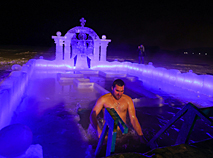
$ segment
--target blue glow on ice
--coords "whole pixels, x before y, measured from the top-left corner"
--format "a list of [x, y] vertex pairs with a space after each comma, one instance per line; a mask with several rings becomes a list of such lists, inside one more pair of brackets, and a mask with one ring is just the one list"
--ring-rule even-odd
[[37, 67], [52, 68], [64, 68], [75, 69], [77, 68], [73, 66], [73, 67], [67, 64], [56, 65], [54, 64], [36, 64]]

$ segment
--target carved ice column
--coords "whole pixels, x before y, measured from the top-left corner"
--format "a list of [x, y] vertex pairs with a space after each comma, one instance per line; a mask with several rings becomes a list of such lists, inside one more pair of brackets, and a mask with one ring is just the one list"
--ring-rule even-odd
[[52, 39], [54, 39], [56, 46], [56, 56], [55, 60], [63, 60], [63, 47], [64, 37], [61, 36], [61, 32], [58, 31], [56, 34], [58, 36], [52, 36]]
[[71, 40], [66, 38], [65, 36], [65, 41], [64, 54], [64, 60], [68, 61], [69, 59], [70, 61], [70, 44]]
[[101, 57], [100, 61], [106, 61], [106, 55], [108, 43], [112, 41], [105, 38], [107, 37], [104, 35], [103, 34], [101, 41]]
[[100, 40], [99, 39], [95, 39], [94, 42], [94, 56], [93, 61], [96, 61], [94, 62], [99, 61], [99, 52]]

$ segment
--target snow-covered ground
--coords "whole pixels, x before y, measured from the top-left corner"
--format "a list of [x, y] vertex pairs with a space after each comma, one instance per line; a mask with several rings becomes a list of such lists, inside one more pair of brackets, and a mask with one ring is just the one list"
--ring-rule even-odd
[[11, 69], [12, 65], [17, 64], [22, 65], [28, 62], [29, 59], [38, 58], [43, 55], [45, 59], [53, 60], [54, 58], [54, 50], [49, 49], [51, 48], [39, 47], [20, 46], [0, 46], [0, 82], [6, 77], [8, 76], [11, 71]]

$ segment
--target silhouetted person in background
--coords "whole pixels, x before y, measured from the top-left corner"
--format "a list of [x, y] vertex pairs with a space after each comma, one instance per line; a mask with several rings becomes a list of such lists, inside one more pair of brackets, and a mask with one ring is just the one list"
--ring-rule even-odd
[[144, 63], [145, 49], [143, 45], [139, 45], [141, 46], [138, 46], [139, 54], [139, 64], [144, 64]]

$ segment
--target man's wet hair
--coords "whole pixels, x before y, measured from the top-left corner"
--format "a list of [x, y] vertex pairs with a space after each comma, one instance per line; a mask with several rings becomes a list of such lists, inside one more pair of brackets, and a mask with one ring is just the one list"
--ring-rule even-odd
[[114, 85], [123, 86], [125, 85], [124, 81], [120, 79], [116, 79], [116, 81], [115, 79], [112, 85], [113, 88], [116, 86]]

